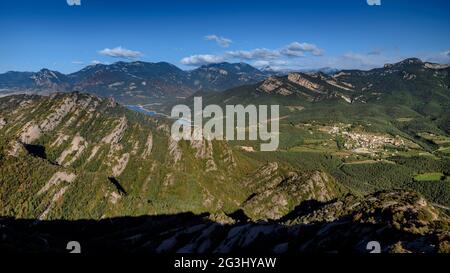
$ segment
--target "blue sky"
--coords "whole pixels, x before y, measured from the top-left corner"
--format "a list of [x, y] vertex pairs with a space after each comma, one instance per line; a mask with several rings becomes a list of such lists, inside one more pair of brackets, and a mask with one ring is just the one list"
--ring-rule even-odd
[[108, 63], [137, 60], [154, 62], [166, 61], [185, 69], [191, 69], [206, 63], [223, 61], [236, 62], [243, 61], [259, 67], [268, 65], [277, 69], [297, 69], [326, 67], [367, 69], [408, 57], [416, 57], [435, 62], [450, 63], [450, 0], [435, 0], [431, 1], [381, 0], [381, 6], [369, 6], [366, 0], [265, 1], [239, 0], [181, 0], [177, 1], [107, 0], [80, 0], [82, 5], [69, 5], [66, 0], [1, 0], [0, 5], [0, 72], [11, 71], [36, 71], [44, 67], [69, 74], [95, 62]]

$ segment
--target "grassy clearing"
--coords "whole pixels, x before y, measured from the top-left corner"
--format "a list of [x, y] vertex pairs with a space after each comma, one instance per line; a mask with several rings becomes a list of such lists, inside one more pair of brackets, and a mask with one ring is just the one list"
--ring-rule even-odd
[[415, 181], [440, 181], [445, 179], [445, 177], [443, 173], [437, 172], [430, 172], [432, 173], [427, 173], [416, 175], [414, 178]]
[[415, 119], [413, 118], [397, 118], [396, 120], [400, 122], [409, 122]]

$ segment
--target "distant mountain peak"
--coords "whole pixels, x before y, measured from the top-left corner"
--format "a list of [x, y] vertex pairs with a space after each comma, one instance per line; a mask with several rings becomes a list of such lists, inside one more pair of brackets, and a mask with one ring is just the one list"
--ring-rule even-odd
[[45, 78], [50, 78], [59, 79], [59, 78], [64, 76], [65, 75], [56, 71], [53, 71], [49, 69], [45, 68], [43, 68], [32, 77], [36, 78], [40, 78], [38, 77]]
[[389, 68], [402, 66], [409, 65], [422, 65], [423, 63], [423, 61], [421, 59], [417, 58], [408, 58], [396, 63], [389, 63], [384, 65], [384, 68]]
[[213, 63], [204, 65], [198, 68], [212, 68], [210, 67], [221, 68], [225, 67], [228, 68], [239, 68], [237, 69], [244, 68], [250, 68], [255, 70], [259, 70], [258, 69], [247, 63], [243, 62], [234, 63], [226, 62], [222, 62], [218, 63]]
[[421, 59], [417, 58], [409, 58], [402, 61], [398, 63], [400, 64], [421, 64], [424, 62]]

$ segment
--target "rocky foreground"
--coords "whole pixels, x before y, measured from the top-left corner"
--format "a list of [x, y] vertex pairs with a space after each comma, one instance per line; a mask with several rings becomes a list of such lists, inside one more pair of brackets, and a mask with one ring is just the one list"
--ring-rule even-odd
[[449, 218], [416, 193], [405, 191], [384, 191], [361, 198], [349, 195], [341, 199], [323, 203], [309, 202], [303, 204], [287, 215], [277, 221], [255, 222], [248, 220], [243, 212], [239, 211], [230, 215], [220, 214], [211, 214], [196, 215], [189, 213], [161, 216], [126, 217], [100, 220], [50, 221], [15, 220], [11, 218], [0, 219], [0, 251], [35, 252], [66, 252], [66, 243], [73, 240], [80, 242], [84, 253], [134, 252], [157, 253], [260, 253], [268, 254], [297, 253], [367, 253], [366, 244], [371, 241], [378, 241], [381, 246], [381, 252], [406, 253], [450, 253], [450, 243]]

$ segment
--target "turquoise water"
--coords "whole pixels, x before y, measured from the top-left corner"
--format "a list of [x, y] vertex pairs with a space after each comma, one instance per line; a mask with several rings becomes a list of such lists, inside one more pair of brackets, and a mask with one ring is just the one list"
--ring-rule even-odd
[[[142, 113], [149, 116], [154, 116], [158, 114], [156, 112], [145, 109], [143, 106], [139, 105], [126, 105], [124, 106], [131, 110], [137, 112]], [[174, 122], [176, 122], [182, 125], [189, 126], [191, 125], [191, 121], [184, 119], [178, 119]]]
[[126, 105], [127, 108], [133, 111], [145, 114], [149, 116], [153, 116], [156, 115], [156, 112], [152, 111], [146, 109], [140, 105]]

